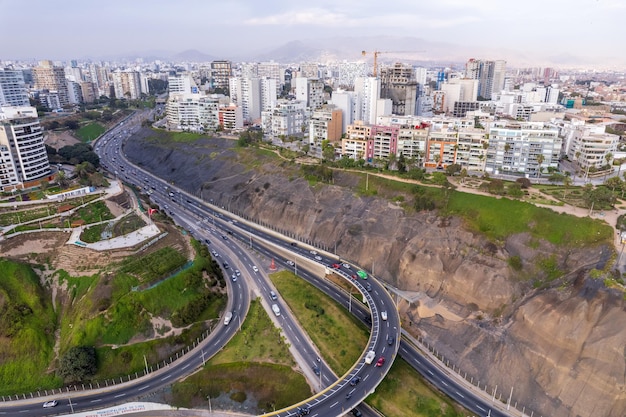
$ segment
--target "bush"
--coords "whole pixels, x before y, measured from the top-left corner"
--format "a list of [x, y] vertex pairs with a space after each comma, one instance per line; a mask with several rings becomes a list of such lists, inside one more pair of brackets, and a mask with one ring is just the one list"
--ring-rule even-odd
[[79, 382], [89, 378], [95, 374], [97, 370], [97, 361], [95, 348], [90, 346], [78, 346], [70, 348], [66, 354], [61, 358], [59, 366], [58, 373], [66, 382]]

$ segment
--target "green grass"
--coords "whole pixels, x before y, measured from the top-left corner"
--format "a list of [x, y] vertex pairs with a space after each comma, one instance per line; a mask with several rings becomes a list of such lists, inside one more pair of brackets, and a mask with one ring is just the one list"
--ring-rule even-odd
[[47, 373], [47, 369], [53, 357], [54, 337], [56, 314], [49, 299], [40, 284], [37, 276], [29, 266], [6, 260], [0, 259], [0, 341], [0, 395], [7, 395], [32, 391], [42, 387], [48, 388], [57, 386], [60, 382], [54, 374]]
[[[238, 397], [245, 393], [254, 397], [258, 402], [258, 412], [268, 411], [282, 408], [308, 398], [311, 394], [310, 388], [301, 374], [293, 371], [295, 363], [280, 333], [269, 318], [258, 298], [251, 302], [250, 309], [240, 330], [223, 349], [207, 363], [204, 369], [181, 382], [174, 384], [172, 388], [173, 404], [177, 406], [204, 408], [207, 395], [215, 398], [222, 393], [229, 393]], [[236, 315], [230, 325], [238, 325]], [[223, 325], [220, 321], [217, 325]]]
[[544, 239], [556, 245], [565, 245], [580, 247], [601, 243], [610, 243], [613, 236], [612, 228], [599, 219], [583, 218], [558, 213], [546, 208], [537, 207], [532, 204], [504, 198], [500, 199], [466, 193], [452, 192], [447, 210], [448, 214], [457, 215], [464, 219], [467, 225], [471, 230], [485, 235], [489, 238], [501, 241], [513, 234], [525, 232], [529, 232], [536, 238]]
[[182, 254], [172, 248], [166, 247], [146, 256], [137, 258], [130, 257], [125, 260], [120, 271], [137, 277], [142, 282], [150, 282], [155, 279], [161, 278], [165, 274], [182, 266], [187, 262], [187, 258]]
[[170, 142], [183, 143], [194, 142], [201, 138], [206, 138], [211, 137], [207, 135], [202, 133], [184, 132], [175, 132], [165, 131], [152, 128], [153, 133], [149, 139], [150, 140], [160, 142]]
[[83, 142], [89, 142], [95, 139], [105, 132], [107, 128], [98, 123], [94, 122], [88, 124], [81, 127], [75, 131], [75, 135]]
[[421, 376], [402, 359], [397, 357], [389, 373], [376, 389], [375, 393], [369, 396], [365, 401], [380, 411], [387, 417], [460, 417], [465, 416], [451, 400], [438, 394], [430, 388]]
[[370, 334], [354, 317], [332, 300], [310, 284], [297, 277], [289, 271], [281, 271], [270, 276], [274, 284], [299, 321], [303, 328], [318, 348], [321, 354], [334, 372], [341, 375], [347, 372], [358, 360], [366, 346]]
[[93, 243], [97, 242], [101, 240], [101, 235], [105, 228], [106, 228], [106, 224], [97, 224], [99, 225], [94, 225], [83, 230], [80, 236], [80, 240], [87, 243]]

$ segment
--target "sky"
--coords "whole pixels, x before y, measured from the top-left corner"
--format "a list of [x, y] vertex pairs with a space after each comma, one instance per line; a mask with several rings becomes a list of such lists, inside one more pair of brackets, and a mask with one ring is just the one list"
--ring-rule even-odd
[[81, 0], [0, 0], [0, 60], [27, 59], [47, 59], [60, 60], [148, 54], [155, 51], [174, 54], [191, 49], [220, 58], [230, 59], [271, 50], [293, 40], [331, 40], [337, 37], [412, 37], [455, 47], [467, 52], [468, 57], [496, 59], [536, 61], [537, 66], [548, 62], [574, 63], [579, 62], [605, 67], [626, 68], [625, 40], [626, 0], [528, 0], [520, 1], [498, 0], [439, 0], [435, 1], [411, 0], [315, 0], [109, 0], [103, 1]]

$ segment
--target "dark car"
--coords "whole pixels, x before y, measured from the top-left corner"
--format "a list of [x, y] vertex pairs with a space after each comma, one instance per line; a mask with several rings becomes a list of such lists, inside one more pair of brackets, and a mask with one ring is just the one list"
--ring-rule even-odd
[[362, 413], [357, 409], [355, 408], [351, 410], [352, 414], [356, 417], [362, 417]]
[[319, 376], [320, 374], [320, 367], [314, 364], [312, 368], [315, 374], [315, 375]]
[[350, 384], [351, 386], [355, 386], [361, 381], [361, 377], [360, 376], [356, 376], [350, 380]]
[[389, 344], [390, 346], [394, 344], [395, 342], [395, 337], [391, 336], [390, 335], [387, 339], [388, 346]]

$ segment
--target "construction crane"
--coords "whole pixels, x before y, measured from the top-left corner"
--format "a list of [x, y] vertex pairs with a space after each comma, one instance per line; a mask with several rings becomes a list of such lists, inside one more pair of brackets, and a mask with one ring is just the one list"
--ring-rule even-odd
[[366, 56], [369, 53], [373, 54], [374, 59], [373, 66], [373, 76], [375, 77], [377, 76], [378, 68], [378, 55], [380, 54], [391, 53], [421, 53], [426, 51], [373, 51], [369, 52], [364, 50], [362, 52], [362, 56]]

